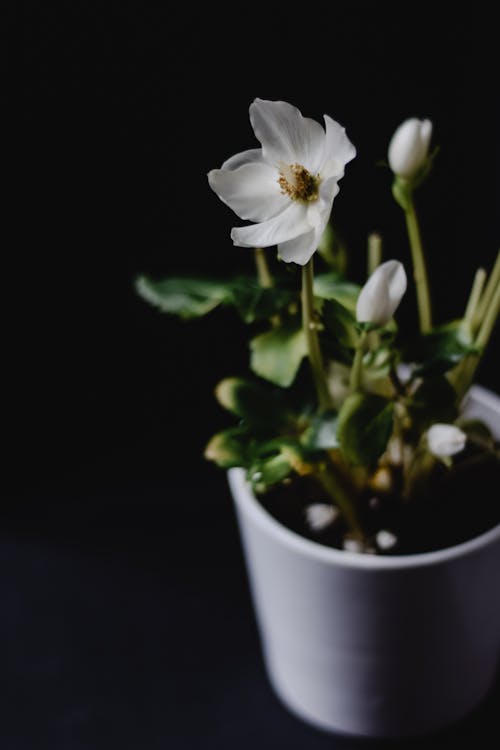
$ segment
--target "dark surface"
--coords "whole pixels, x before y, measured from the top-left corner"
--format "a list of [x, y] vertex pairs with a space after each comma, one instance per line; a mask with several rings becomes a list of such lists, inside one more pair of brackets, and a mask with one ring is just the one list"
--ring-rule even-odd
[[417, 750], [448, 747], [485, 749], [498, 747], [499, 682], [490, 698], [465, 722], [437, 735], [404, 742], [361, 741], [324, 735], [291, 716], [274, 695], [265, 676], [228, 489], [222, 475], [205, 474], [180, 481], [173, 475], [161, 486], [143, 481], [109, 487], [97, 493], [70, 489], [47, 498], [38, 497], [8, 505], [1, 521], [0, 552], [2, 616], [0, 630], [2, 644], [9, 643], [7, 662], [2, 663], [2, 681], [9, 691], [0, 726], [0, 746], [6, 750], [180, 750], [280, 748], [291, 750], [386, 748]]
[[[16, 247], [3, 246], [3, 293], [7, 300], [3, 426], [7, 447], [2, 463], [3, 504], [0, 509], [0, 634], [2, 646], [1, 750], [136, 750], [210, 748], [355, 748], [359, 744], [320, 735], [290, 717], [273, 696], [264, 674], [225, 478], [200, 460], [205, 442], [228, 421], [211, 396], [216, 382], [226, 375], [243, 373], [247, 364], [246, 332], [234, 317], [218, 314], [186, 326], [162, 316], [135, 297], [133, 281], [138, 272], [228, 274], [253, 268], [250, 254], [232, 247], [228, 232], [236, 219], [208, 189], [205, 172], [254, 142], [247, 111], [254, 97], [288, 100], [318, 119], [325, 111], [345, 125], [358, 150], [334, 205], [337, 227], [350, 243], [352, 278], [362, 279], [366, 232], [379, 228], [386, 238], [387, 255], [409, 259], [402, 217], [390, 194], [390, 175], [374, 165], [384, 156], [391, 131], [407, 116], [432, 117], [441, 151], [432, 181], [419, 195], [438, 321], [462, 311], [476, 266], [492, 263], [499, 239], [498, 122], [494, 20], [484, 11], [458, 10], [442, 15], [389, 4], [352, 2], [292, 12], [253, 5], [229, 8], [133, 2], [72, 3], [23, 3], [23, 122], [19, 160], [22, 195]], [[458, 747], [489, 747], [484, 737], [498, 707], [497, 695], [473, 718], [446, 736]], [[498, 330], [479, 376], [484, 385], [498, 389]], [[415, 747], [443, 747], [443, 738], [419, 742]], [[400, 314], [411, 325], [411, 293]]]

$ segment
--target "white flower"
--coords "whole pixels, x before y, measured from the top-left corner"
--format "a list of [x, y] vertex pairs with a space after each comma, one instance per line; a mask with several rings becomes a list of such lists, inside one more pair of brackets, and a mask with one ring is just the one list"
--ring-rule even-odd
[[338, 510], [331, 505], [326, 503], [315, 503], [308, 506], [305, 510], [306, 520], [311, 529], [317, 532], [322, 530], [335, 521], [338, 516]]
[[436, 423], [428, 430], [427, 435], [428, 446], [431, 453], [438, 458], [444, 458], [452, 456], [460, 452], [464, 449], [466, 442], [466, 436], [464, 432], [454, 425], [450, 424], [446, 424]]
[[392, 170], [397, 176], [409, 179], [415, 176], [424, 164], [427, 158], [432, 132], [432, 123], [429, 119], [421, 120], [414, 118], [406, 119], [397, 129], [390, 142], [388, 153], [389, 164]]
[[407, 278], [403, 265], [398, 261], [390, 260], [377, 267], [361, 290], [357, 301], [356, 314], [358, 322], [372, 323], [381, 326], [387, 324], [394, 314], [407, 288]]
[[325, 129], [313, 119], [303, 117], [299, 110], [286, 102], [256, 99], [250, 106], [250, 120], [256, 136], [263, 147], [242, 152], [224, 162], [221, 168], [208, 173], [209, 184], [219, 197], [243, 219], [259, 223], [249, 226], [232, 229], [231, 236], [235, 245], [245, 247], [265, 247], [278, 245], [278, 254], [285, 261], [305, 265], [316, 250], [329, 218], [333, 201], [339, 191], [338, 182], [344, 174], [345, 164], [355, 157], [355, 149], [346, 136], [345, 129], [328, 116], [324, 115]]
[[397, 537], [391, 532], [387, 530], [380, 530], [376, 535], [376, 543], [379, 549], [384, 550], [388, 550], [395, 546], [397, 541]]

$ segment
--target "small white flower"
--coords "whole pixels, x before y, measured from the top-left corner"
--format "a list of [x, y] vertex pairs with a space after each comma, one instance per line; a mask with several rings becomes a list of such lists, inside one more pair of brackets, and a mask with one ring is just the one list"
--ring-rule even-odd
[[464, 449], [467, 439], [466, 434], [455, 425], [436, 423], [427, 431], [427, 440], [429, 449], [432, 454], [439, 458], [444, 458], [452, 456], [460, 452]]
[[235, 245], [245, 247], [265, 247], [278, 245], [278, 254], [285, 262], [307, 263], [316, 250], [329, 218], [334, 198], [339, 191], [338, 182], [343, 176], [346, 163], [353, 159], [356, 152], [345, 133], [345, 129], [328, 116], [324, 115], [325, 129], [313, 119], [303, 117], [299, 110], [286, 102], [256, 99], [250, 106], [250, 120], [256, 136], [263, 147], [242, 152], [225, 161], [221, 168], [208, 173], [209, 184], [223, 202], [227, 204], [240, 218], [259, 223], [231, 230], [231, 236]]
[[389, 164], [392, 170], [397, 176], [407, 179], [414, 177], [424, 164], [427, 158], [432, 132], [432, 123], [429, 119], [422, 120], [411, 118], [404, 121], [396, 130], [390, 142], [388, 153]]
[[335, 521], [339, 514], [337, 509], [332, 505], [325, 503], [317, 503], [309, 505], [305, 510], [306, 518], [307, 523], [313, 531], [317, 532], [322, 530]]
[[381, 326], [386, 325], [393, 316], [407, 288], [407, 277], [403, 266], [399, 261], [391, 260], [380, 265], [372, 274], [360, 292], [357, 303], [356, 314], [358, 322], [372, 323]]
[[395, 545], [397, 541], [397, 537], [391, 532], [387, 530], [380, 530], [376, 535], [376, 543], [379, 549], [386, 550], [391, 549]]
[[357, 553], [363, 553], [365, 550], [364, 546], [362, 542], [356, 539], [350, 538], [346, 538], [343, 542], [343, 548], [345, 551]]

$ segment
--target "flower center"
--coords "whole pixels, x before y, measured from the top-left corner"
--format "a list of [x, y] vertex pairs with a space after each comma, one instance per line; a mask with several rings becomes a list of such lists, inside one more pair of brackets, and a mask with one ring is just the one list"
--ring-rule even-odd
[[319, 175], [313, 176], [307, 169], [298, 163], [290, 165], [280, 165], [280, 170], [278, 182], [281, 188], [281, 192], [287, 195], [293, 200], [304, 202], [309, 202], [314, 201], [318, 198], [320, 181]]

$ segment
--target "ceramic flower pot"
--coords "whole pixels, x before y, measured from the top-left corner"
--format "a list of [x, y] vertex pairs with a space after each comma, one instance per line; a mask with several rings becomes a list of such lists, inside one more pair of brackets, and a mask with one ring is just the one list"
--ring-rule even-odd
[[[480, 703], [495, 679], [500, 657], [500, 594], [497, 581], [500, 568], [500, 525], [462, 544], [434, 552], [404, 556], [382, 557], [339, 551], [308, 540], [292, 532], [271, 517], [253, 495], [241, 469], [232, 469], [229, 473], [268, 674], [275, 691], [292, 712], [318, 728], [350, 734], [385, 737], [409, 736], [428, 732], [456, 721]], [[488, 423], [496, 436], [500, 437], [500, 399], [483, 388], [473, 387], [468, 398], [467, 413]]]

